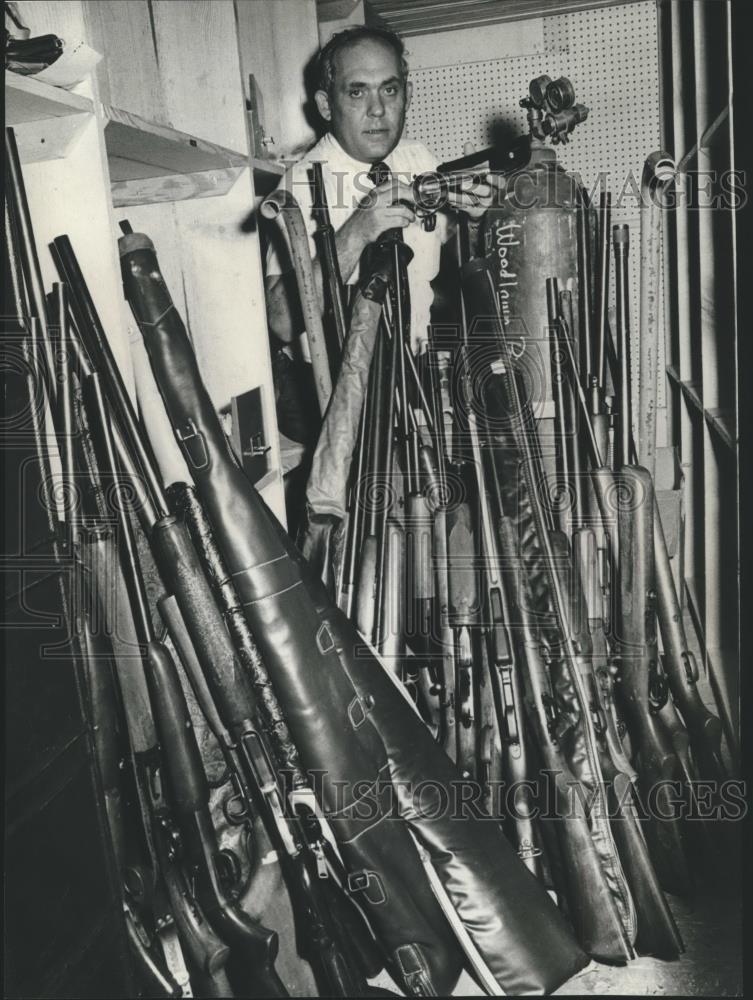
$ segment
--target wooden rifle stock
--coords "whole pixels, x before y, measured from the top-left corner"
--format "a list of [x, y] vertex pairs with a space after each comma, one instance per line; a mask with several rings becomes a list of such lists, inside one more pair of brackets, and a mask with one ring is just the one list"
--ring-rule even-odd
[[[516, 812], [513, 822], [519, 857], [537, 878], [543, 878], [541, 840], [538, 828], [533, 819], [534, 804], [527, 783], [533, 770], [529, 745], [523, 718], [523, 688], [510, 629], [512, 617], [502, 571], [502, 556], [495, 527], [502, 512], [502, 503], [493, 466], [483, 454], [478, 418], [474, 408], [466, 350], [461, 347], [469, 430], [474, 460], [481, 546], [481, 582], [484, 598], [484, 628], [490, 679], [494, 694], [496, 725], [501, 746], [503, 779], [519, 787], [523, 793], [516, 796]], [[488, 480], [486, 469], [490, 465]]]
[[264, 200], [261, 207], [262, 216], [272, 221], [281, 216], [288, 234], [306, 332], [308, 340], [317, 398], [321, 415], [325, 414], [332, 392], [331, 363], [329, 357], [322, 322], [321, 310], [313, 270], [306, 227], [299, 204], [291, 193], [283, 188], [279, 188]]
[[[163, 753], [170, 752], [165, 748], [160, 749], [152, 720], [154, 709], [151, 692], [147, 692], [146, 703], [142, 702], [140, 710], [151, 723], [149, 744], [135, 751], [136, 776], [150, 849], [154, 852], [158, 872], [163, 880], [181, 940], [195, 972], [210, 994], [219, 995], [230, 987], [224, 970], [230, 954], [229, 948], [217, 935], [187, 885], [185, 874], [180, 868], [170, 843], [171, 832], [175, 830], [173, 811], [164, 796], [160, 780], [164, 767]], [[139, 674], [147, 688], [149, 683], [149, 649], [156, 643], [132, 527], [118, 485], [119, 499], [116, 503], [120, 552], [129, 600], [133, 612], [141, 659]], [[100, 466], [118, 483], [118, 468], [112, 431], [98, 374], [93, 371], [85, 377], [85, 392], [95, 432], [94, 444]], [[143, 727], [145, 718], [138, 724]]]
[[[633, 955], [629, 939], [631, 903], [607, 820], [605, 794], [587, 696], [577, 666], [578, 654], [573, 633], [569, 605], [556, 568], [556, 557], [543, 505], [537, 491], [540, 483], [532, 412], [523, 401], [516, 375], [516, 367], [489, 272], [484, 262], [471, 261], [463, 268], [463, 289], [478, 307], [479, 314], [493, 318], [503, 370], [493, 378], [486, 377], [484, 396], [488, 406], [496, 397], [491, 392], [493, 384], [498, 386], [498, 402], [512, 418], [508, 420], [506, 429], [522, 475], [536, 544], [540, 552], [542, 565], [562, 660], [570, 684], [573, 703], [578, 708], [580, 732], [579, 745], [583, 753], [583, 764], [593, 777], [596, 801], [590, 812], [589, 820], [593, 828], [592, 846], [599, 861], [607, 868], [625, 912], [621, 914], [612, 898], [612, 909], [603, 909], [605, 939], [611, 952], [611, 960], [621, 961]], [[611, 897], [604, 880], [604, 888]]]
[[657, 715], [667, 699], [666, 681], [659, 664], [656, 628], [656, 600], [653, 549], [653, 486], [648, 472], [640, 467], [624, 466], [619, 473], [621, 490], [617, 501], [620, 535], [620, 623], [619, 627], [620, 695], [636, 745], [636, 762], [641, 793], [651, 815], [647, 830], [649, 847], [663, 887], [668, 891], [686, 893], [691, 884], [680, 820], [676, 814], [677, 797], [683, 796], [683, 774], [670, 741]]
[[558, 716], [547, 666], [542, 655], [542, 642], [531, 614], [533, 604], [520, 558], [515, 528], [508, 517], [504, 516], [499, 520], [499, 536], [504, 572], [517, 625], [514, 634], [522, 665], [526, 712], [547, 777], [554, 786], [554, 809], [558, 843], [563, 858], [562, 873], [566, 881], [564, 889], [570, 917], [578, 939], [589, 954], [606, 961], [625, 960], [631, 955], [625, 946], [621, 921], [613, 898], [605, 881], [599, 857], [594, 847], [587, 813], [578, 782], [568, 766], [560, 742], [570, 723]]

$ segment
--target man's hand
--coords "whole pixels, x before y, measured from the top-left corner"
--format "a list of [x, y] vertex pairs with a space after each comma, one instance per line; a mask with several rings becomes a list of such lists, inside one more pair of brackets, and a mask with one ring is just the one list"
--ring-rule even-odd
[[414, 200], [411, 186], [394, 177], [372, 190], [362, 199], [352, 217], [352, 224], [362, 236], [365, 243], [374, 242], [384, 231], [395, 228], [404, 228], [415, 221]]
[[480, 219], [491, 205], [506, 188], [506, 180], [504, 176], [497, 173], [487, 172], [483, 180], [470, 176], [464, 181], [461, 192], [448, 193], [448, 205], [456, 210], [463, 211], [474, 220]]
[[[465, 211], [474, 220], [479, 220], [491, 205], [496, 196], [504, 192], [506, 185], [506, 179], [502, 174], [487, 172], [482, 182], [470, 177], [461, 194], [448, 194], [448, 204], [457, 210]], [[471, 142], [465, 142], [462, 155], [469, 156], [475, 152], [475, 145]]]

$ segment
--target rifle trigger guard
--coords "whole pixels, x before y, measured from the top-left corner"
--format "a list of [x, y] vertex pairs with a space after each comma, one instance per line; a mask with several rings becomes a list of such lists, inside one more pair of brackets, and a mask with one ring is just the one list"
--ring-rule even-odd
[[668, 698], [668, 684], [666, 675], [659, 669], [659, 665], [657, 661], [652, 661], [649, 670], [649, 676], [648, 697], [650, 714], [655, 715], [666, 705]]
[[209, 464], [209, 456], [204, 436], [197, 428], [192, 418], [188, 418], [185, 425], [176, 427], [175, 433], [192, 468], [198, 471], [208, 468]]
[[688, 684], [694, 685], [698, 682], [699, 673], [697, 663], [693, 651], [685, 650], [681, 653], [681, 657], [685, 671]]

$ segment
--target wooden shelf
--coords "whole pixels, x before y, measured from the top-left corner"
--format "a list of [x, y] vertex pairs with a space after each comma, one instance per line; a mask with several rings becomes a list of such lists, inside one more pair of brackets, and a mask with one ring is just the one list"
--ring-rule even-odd
[[104, 132], [109, 164], [113, 204], [118, 207], [185, 200], [191, 198], [212, 197], [226, 194], [249, 163], [247, 155], [180, 131], [154, 123], [137, 115], [107, 106], [103, 106], [105, 122]]
[[6, 126], [13, 126], [53, 118], [60, 118], [85, 113], [93, 113], [93, 104], [89, 99], [69, 91], [36, 80], [32, 77], [5, 70], [5, 106]]
[[253, 170], [255, 192], [258, 199], [264, 198], [276, 188], [285, 170], [284, 166], [274, 161], [252, 158], [250, 162]]
[[6, 125], [13, 126], [22, 164], [59, 159], [67, 156], [86, 124], [92, 119], [94, 108], [90, 100], [75, 93], [38, 81], [31, 77], [5, 71], [5, 101]]

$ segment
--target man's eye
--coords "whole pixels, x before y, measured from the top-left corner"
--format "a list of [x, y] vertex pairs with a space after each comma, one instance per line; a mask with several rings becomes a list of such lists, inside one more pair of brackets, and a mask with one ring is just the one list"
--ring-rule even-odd
[[362, 96], [363, 92], [360, 88], [355, 88], [350, 90], [349, 95], [352, 98], [357, 98]]
[[384, 93], [388, 96], [395, 96], [398, 92], [398, 87], [391, 85], [384, 88]]

